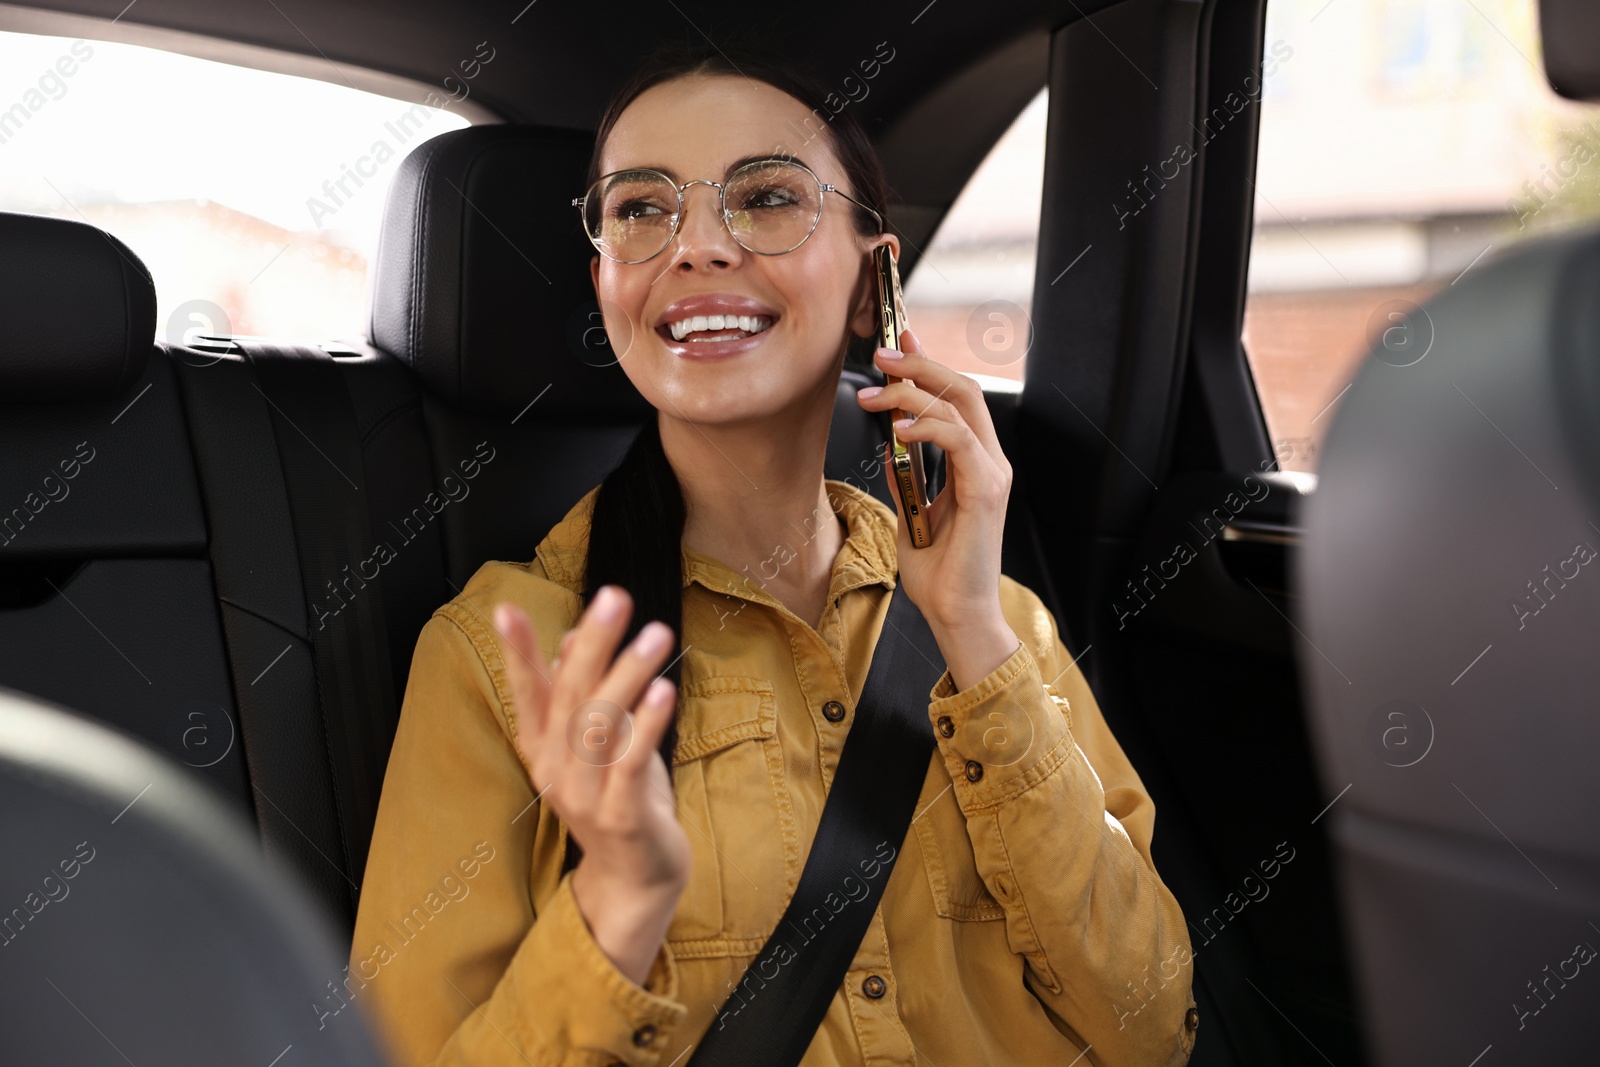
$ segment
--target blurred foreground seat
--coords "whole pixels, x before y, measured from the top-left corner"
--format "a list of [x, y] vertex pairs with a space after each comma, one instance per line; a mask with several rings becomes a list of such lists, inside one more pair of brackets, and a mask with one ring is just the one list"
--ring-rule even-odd
[[[1295, 565], [1307, 695], [1353, 943], [1350, 948], [1375, 1061], [1387, 1067], [1423, 1064], [1593, 1064], [1595, 1004], [1600, 1002], [1600, 729], [1600, 228], [1487, 257], [1423, 307], [1388, 307], [1371, 355], [1345, 395], [1325, 445], [1318, 489], [1304, 509], [1305, 541]], [[1600, 94], [1600, 7], [1544, 0], [1541, 11], [1551, 83], [1564, 92]]]
[[362, 983], [354, 975], [346, 982], [344, 947], [304, 890], [263, 858], [248, 825], [188, 771], [132, 739], [13, 691], [0, 690], [0, 866], [0, 1061], [9, 1064], [226, 1064], [379, 1067], [383, 1062], [356, 1005]]

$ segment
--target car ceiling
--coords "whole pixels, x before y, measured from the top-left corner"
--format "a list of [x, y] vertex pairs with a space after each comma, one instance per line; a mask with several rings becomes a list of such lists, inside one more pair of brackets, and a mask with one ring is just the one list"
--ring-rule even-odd
[[[1049, 30], [1105, 6], [1108, 0], [994, 0], [980, 6], [948, 0], [905, 0], [873, 4], [827, 0], [774, 7], [694, 0], [624, 4], [513, 0], [505, 3], [367, 2], [344, 0], [206, 0], [70, 0], [50, 5], [0, 5], [0, 28], [121, 40], [393, 92], [408, 79], [413, 100], [430, 88], [444, 96], [443, 81], [485, 41], [496, 55], [472, 83], [472, 100], [507, 121], [592, 130], [607, 96], [651, 46], [662, 40], [723, 43], [737, 38], [757, 42], [804, 66], [846, 98], [842, 83], [885, 42], [894, 51], [859, 101], [851, 102], [878, 144], [889, 175], [896, 227], [915, 244], [927, 236], [993, 143], [1047, 80]], [[392, 76], [386, 86], [371, 73]]]

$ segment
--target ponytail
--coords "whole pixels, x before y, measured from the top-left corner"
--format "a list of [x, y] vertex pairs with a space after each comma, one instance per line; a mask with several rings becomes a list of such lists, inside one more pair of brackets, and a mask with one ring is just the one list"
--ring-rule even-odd
[[[647, 420], [619, 465], [601, 482], [593, 510], [589, 533], [582, 608], [586, 609], [599, 589], [609, 583], [626, 589], [633, 599], [633, 610], [622, 645], [626, 647], [649, 621], [658, 620], [672, 627], [675, 648], [672, 660], [664, 674], [678, 687], [682, 671], [682, 565], [681, 548], [686, 512], [680, 484], [662, 448], [658, 415]], [[671, 779], [678, 724], [674, 714], [661, 741], [660, 751]], [[561, 872], [575, 868], [583, 850], [569, 835]]]

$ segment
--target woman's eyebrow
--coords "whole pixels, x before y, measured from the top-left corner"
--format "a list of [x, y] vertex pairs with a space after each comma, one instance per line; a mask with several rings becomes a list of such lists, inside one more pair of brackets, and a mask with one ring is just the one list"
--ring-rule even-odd
[[[792, 162], [809, 167], [803, 160], [796, 156], [770, 152], [748, 155], [734, 161], [728, 166], [723, 176], [725, 178], [740, 167], [753, 162], [772, 160]], [[674, 170], [664, 165], [640, 165], [622, 169], [627, 171], [652, 170], [665, 174], [675, 182], [681, 182], [681, 178]]]

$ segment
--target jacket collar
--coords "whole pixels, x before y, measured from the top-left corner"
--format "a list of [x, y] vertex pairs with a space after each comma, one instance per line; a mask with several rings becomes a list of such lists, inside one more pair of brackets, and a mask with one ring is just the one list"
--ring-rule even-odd
[[[833, 567], [828, 595], [830, 601], [849, 590], [878, 582], [892, 591], [897, 579], [897, 516], [893, 509], [862, 489], [842, 480], [825, 479], [827, 496], [835, 514], [843, 519], [849, 532]], [[536, 554], [550, 579], [580, 596], [583, 590], [590, 522], [599, 489], [598, 484], [583, 496], [537, 546]], [[737, 571], [711, 556], [684, 546], [681, 551], [684, 588], [696, 581], [713, 591], [777, 606], [779, 602], [761, 587], [761, 566], [747, 566]], [[774, 545], [775, 558], [766, 565], [769, 572], [792, 548]]]

